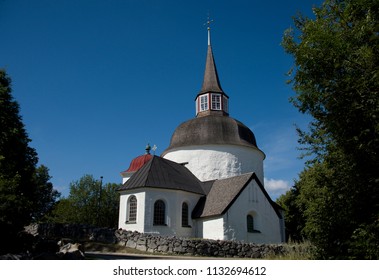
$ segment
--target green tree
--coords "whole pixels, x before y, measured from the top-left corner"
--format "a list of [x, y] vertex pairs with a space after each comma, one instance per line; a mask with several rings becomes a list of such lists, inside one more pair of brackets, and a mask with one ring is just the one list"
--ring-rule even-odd
[[122, 185], [113, 183], [107, 183], [102, 190], [101, 197], [101, 208], [99, 220], [99, 224], [104, 227], [109, 227], [116, 228], [118, 227], [119, 209], [119, 195], [118, 188]]
[[29, 146], [30, 141], [21, 118], [19, 111], [19, 105], [13, 98], [11, 94], [11, 80], [3, 70], [0, 70], [0, 225], [1, 229], [0, 238], [0, 250], [4, 251], [9, 250], [8, 246], [22, 228], [32, 221], [38, 220], [48, 212], [59, 195], [52, 187], [52, 185], [49, 181], [48, 169], [43, 166], [36, 168], [38, 160], [37, 154], [35, 150]]
[[36, 188], [32, 198], [33, 202], [34, 202], [33, 207], [32, 221], [34, 222], [43, 221], [46, 214], [51, 212], [55, 205], [57, 200], [60, 196], [59, 192], [53, 188], [53, 184], [50, 181], [51, 177], [49, 174], [49, 170], [46, 166], [42, 165], [37, 167], [35, 171], [33, 176], [32, 181]]
[[287, 241], [296, 242], [300, 242], [304, 241], [304, 236], [302, 231], [304, 227], [305, 222], [304, 218], [302, 214], [303, 206], [298, 199], [299, 195], [299, 188], [295, 185], [288, 191], [284, 194], [279, 197], [276, 202], [284, 209], [285, 213], [285, 219], [286, 235]]
[[[379, 235], [375, 235], [378, 231], [379, 209], [379, 160], [378, 156], [379, 142], [379, 2], [374, 0], [326, 0], [320, 8], [313, 8], [315, 19], [299, 16], [294, 19], [295, 29], [287, 30], [284, 36], [283, 45], [286, 51], [294, 57], [295, 64], [290, 81], [296, 93], [291, 101], [300, 111], [313, 117], [308, 131], [298, 130], [300, 137], [299, 141], [307, 152], [313, 157], [308, 166], [302, 173], [297, 184], [299, 190], [298, 199], [304, 207], [302, 214], [306, 221], [302, 232], [319, 248], [319, 258], [379, 258]], [[362, 243], [366, 240], [370, 240], [369, 247]]]
[[101, 181], [97, 180], [91, 175], [85, 175], [78, 180], [70, 183], [70, 192], [68, 197], [60, 200], [49, 219], [50, 221], [60, 223], [83, 224], [105, 227], [117, 227], [118, 220], [119, 195], [117, 191], [119, 184], [109, 183], [102, 186]]

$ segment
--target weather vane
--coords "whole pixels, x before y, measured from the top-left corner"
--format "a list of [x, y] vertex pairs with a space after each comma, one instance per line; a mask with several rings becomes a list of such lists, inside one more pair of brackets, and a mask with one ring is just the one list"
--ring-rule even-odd
[[155, 154], [155, 152], [157, 148], [158, 147], [154, 144], [152, 148], [153, 152], [154, 156]]

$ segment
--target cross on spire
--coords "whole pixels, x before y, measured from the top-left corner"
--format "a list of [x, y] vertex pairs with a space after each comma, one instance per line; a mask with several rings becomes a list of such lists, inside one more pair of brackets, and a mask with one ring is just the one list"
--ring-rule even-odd
[[207, 22], [203, 25], [207, 25], [208, 35], [208, 45], [211, 45], [210, 30], [210, 25], [212, 21], [213, 23], [213, 19], [210, 19], [210, 16], [208, 12]]
[[205, 25], [209, 26], [207, 27], [208, 31], [210, 29], [210, 25], [212, 21], [213, 23], [213, 19], [210, 19], [210, 15], [208, 12], [207, 21], [204, 25]]

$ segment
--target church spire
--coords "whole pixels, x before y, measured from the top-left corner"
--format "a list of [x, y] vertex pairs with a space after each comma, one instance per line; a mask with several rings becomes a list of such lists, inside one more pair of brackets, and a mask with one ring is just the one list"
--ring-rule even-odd
[[207, 25], [208, 37], [208, 45], [206, 63], [202, 87], [199, 93], [200, 94], [202, 94], [208, 92], [213, 92], [224, 93], [221, 87], [214, 59], [213, 54], [211, 43], [211, 32], [210, 25], [213, 20], [212, 20], [208, 17]]
[[212, 47], [211, 42], [211, 32], [210, 25], [213, 20], [210, 20], [208, 15], [207, 26], [208, 38], [208, 42], [206, 62], [202, 86], [201, 89], [196, 98], [196, 115], [200, 117], [207, 115], [214, 114], [228, 116], [228, 97], [222, 89], [219, 79], [215, 62], [213, 55]]

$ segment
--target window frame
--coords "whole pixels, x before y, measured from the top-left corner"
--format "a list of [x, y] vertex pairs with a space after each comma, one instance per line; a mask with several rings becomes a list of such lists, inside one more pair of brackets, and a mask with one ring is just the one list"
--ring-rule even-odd
[[199, 96], [199, 110], [197, 111], [201, 112], [209, 110], [209, 98], [208, 94], [204, 94]]
[[221, 94], [213, 93], [211, 95], [211, 110], [221, 111], [222, 109], [222, 98]]
[[138, 201], [136, 196], [135, 195], [131, 195], [128, 199], [127, 206], [127, 223], [137, 223], [137, 211]]
[[153, 219], [153, 225], [156, 226], [167, 226], [166, 221], [166, 203], [161, 199], [157, 199], [154, 204]]
[[228, 98], [225, 96], [223, 96], [223, 99], [222, 110], [228, 114], [229, 114], [228, 102]]
[[183, 202], [182, 204], [182, 208], [181, 223], [182, 227], [191, 227], [189, 223], [189, 206], [187, 202]]
[[254, 232], [254, 217], [250, 214], [249, 213], [246, 217], [247, 232]]
[[248, 233], [260, 233], [260, 231], [256, 229], [255, 224], [256, 217], [252, 214], [251, 213], [246, 215], [246, 229]]

